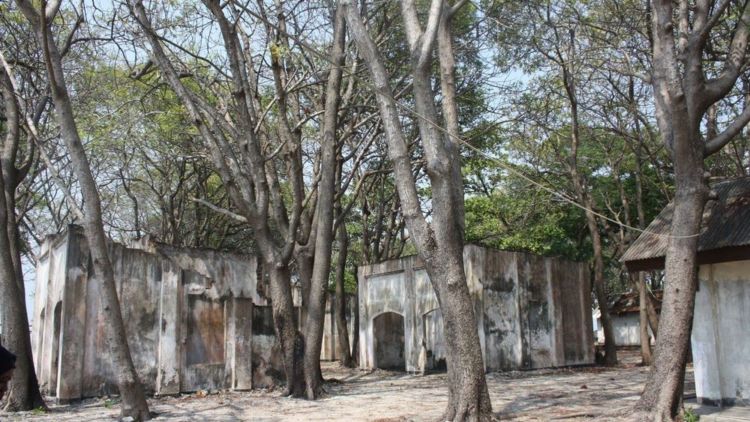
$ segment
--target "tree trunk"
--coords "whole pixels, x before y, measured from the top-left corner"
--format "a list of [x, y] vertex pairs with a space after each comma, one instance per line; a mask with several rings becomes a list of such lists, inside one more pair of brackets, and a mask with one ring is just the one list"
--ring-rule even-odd
[[295, 325], [294, 321], [292, 295], [289, 287], [290, 281], [289, 271], [287, 266], [268, 261], [263, 264], [269, 270], [271, 301], [275, 332], [280, 345], [287, 385], [285, 395], [296, 397], [302, 397], [305, 393], [304, 373], [302, 364], [305, 348], [305, 341]]
[[[583, 175], [578, 170], [578, 150], [580, 146], [580, 129], [577, 93], [577, 85], [574, 61], [566, 60], [558, 48], [559, 62], [563, 77], [563, 83], [570, 108], [571, 118], [570, 156], [568, 161], [568, 168], [577, 198], [586, 207], [585, 216], [590, 237], [592, 242], [594, 265], [594, 274], [593, 287], [600, 310], [605, 340], [605, 364], [612, 365], [617, 364], [616, 347], [611, 319], [609, 313], [607, 291], [604, 276], [603, 246], [596, 216], [593, 211], [594, 205], [591, 195], [587, 190], [587, 183]], [[575, 43], [571, 42], [569, 57], [576, 57]], [[570, 31], [571, 41], [575, 38], [575, 32]]]
[[337, 229], [337, 239], [339, 246], [339, 251], [335, 277], [335, 323], [337, 330], [338, 348], [340, 353], [339, 360], [343, 366], [350, 368], [354, 367], [348, 335], [348, 327], [346, 319], [346, 314], [347, 308], [345, 286], [344, 287], [346, 263], [348, 252], [348, 244], [349, 242], [345, 224], [342, 221]]
[[[301, 300], [300, 315], [297, 328], [301, 332], [305, 332], [308, 315], [308, 311], [310, 306], [310, 294], [312, 283], [312, 278], [314, 263], [314, 257], [311, 252], [314, 246], [307, 245], [303, 245], [295, 248], [295, 261], [297, 265], [297, 273], [300, 285]], [[315, 235], [313, 230], [312, 236]]]
[[[2, 297], [3, 340], [4, 346], [17, 356], [16, 366], [5, 410], [10, 411], [29, 410], [39, 406], [44, 406], [38, 387], [32, 359], [28, 320], [26, 310], [24, 294], [18, 287], [16, 271], [11, 254], [11, 241], [7, 233], [8, 221], [11, 216], [8, 211], [6, 196], [0, 192], [0, 227], [4, 228], [0, 232], [0, 287], [4, 293]], [[0, 186], [4, 193], [5, 188], [2, 173], [5, 169], [0, 164]]]
[[635, 280], [639, 294], [639, 317], [640, 337], [642, 364], [645, 365], [650, 365], [652, 362], [652, 353], [650, 341], [648, 313], [648, 305], [649, 299], [643, 273], [641, 272], [635, 277]]
[[12, 387], [8, 396], [6, 409], [12, 411], [23, 411], [45, 406], [34, 369], [30, 338], [25, 289], [21, 260], [21, 239], [16, 218], [16, 189], [23, 177], [16, 167], [16, 161], [20, 136], [20, 111], [15, 97], [16, 93], [10, 80], [10, 75], [0, 68], [0, 88], [5, 107], [6, 137], [0, 156], [0, 176], [3, 180], [0, 191], [4, 201], [0, 205], [6, 209], [1, 226], [6, 230], [0, 230], [0, 234], [7, 233], [8, 248], [1, 248], [3, 256], [7, 253], [10, 257], [15, 277], [5, 279], [5, 282], [15, 281], [16, 290], [2, 289], [5, 291], [2, 309], [9, 314], [1, 316], [6, 332], [11, 332], [12, 336], [6, 336], [12, 351], [17, 355], [17, 366], [14, 375]]
[[[256, 120], [254, 92], [248, 79], [248, 71], [252, 71], [250, 57], [241, 55], [242, 50], [235, 24], [223, 14], [224, 4], [206, 0], [204, 3], [220, 26], [232, 76], [234, 106], [237, 113], [237, 137], [232, 137], [232, 141], [243, 148], [235, 148], [224, 135], [224, 125], [216, 122], [224, 120], [224, 111], [201, 109], [193, 98], [194, 94], [183, 84], [151, 24], [142, 1], [130, 0], [127, 5], [143, 30], [152, 48], [152, 57], [167, 82], [180, 100], [206, 145], [215, 168], [221, 177], [233, 202], [252, 226], [264, 267], [268, 272], [270, 281], [269, 286], [275, 331], [280, 345], [287, 385], [286, 394], [299, 397], [305, 393], [302, 361], [306, 344], [295, 323], [289, 268], [289, 262], [297, 244], [298, 224], [302, 207], [300, 186], [294, 188], [293, 209], [288, 220], [284, 203], [280, 198], [280, 188], [275, 176], [276, 169], [272, 160], [266, 160], [254, 128]], [[298, 164], [296, 154], [285, 154], [289, 164], [297, 170]], [[279, 101], [279, 107], [285, 106], [284, 101]], [[284, 123], [280, 128], [289, 129]], [[242, 169], [245, 165], [249, 173]]]
[[100, 200], [96, 184], [76, 126], [72, 104], [68, 93], [61, 61], [61, 57], [45, 16], [46, 11], [37, 12], [29, 2], [18, 0], [19, 7], [27, 19], [35, 29], [37, 40], [43, 49], [52, 98], [55, 106], [55, 114], [70, 157], [74, 173], [79, 183], [84, 204], [84, 225], [95, 272], [101, 280], [101, 300], [103, 314], [110, 316], [105, 321], [105, 345], [110, 354], [112, 370], [122, 399], [121, 415], [139, 421], [150, 419], [150, 414], [143, 389], [136, 372], [131, 356], [124, 325], [111, 262], [108, 255], [107, 241], [103, 226]]
[[[463, 267], [463, 197], [458, 142], [450, 138], [457, 135], [451, 127], [447, 137], [437, 125], [439, 121], [430, 75], [435, 41], [440, 27], [444, 35], [450, 34], [450, 17], [456, 10], [442, 0], [431, 1], [425, 30], [421, 30], [415, 1], [403, 0], [401, 4], [403, 20], [410, 49], [416, 117], [426, 162], [425, 168], [430, 180], [432, 214], [429, 223], [422, 212], [408, 148], [383, 58], [366, 29], [357, 9], [346, 0], [347, 20], [351, 34], [370, 72], [388, 146], [388, 153], [393, 165], [396, 186], [407, 227], [431, 281], [443, 314], [447, 353], [449, 398], [443, 420], [491, 420], [491, 404], [487, 388], [475, 313]], [[450, 44], [440, 49], [441, 78], [452, 76]], [[442, 92], [442, 99], [452, 103], [446, 106], [449, 113], [457, 110], [452, 92]], [[456, 89], [449, 83], [442, 89]]]
[[473, 303], [466, 282], [463, 265], [463, 253], [461, 248], [458, 250], [435, 254], [430, 265], [426, 265], [427, 272], [437, 295], [443, 317], [446, 349], [448, 360], [447, 371], [449, 394], [448, 405], [441, 419], [445, 421], [490, 420], [491, 404], [486, 383], [485, 373]]
[[[603, 250], [601, 238], [595, 216], [591, 211], [586, 211], [587, 223], [592, 240], [594, 257], [594, 281], [593, 285], [596, 298], [599, 305], [605, 340], [605, 364], [609, 365], [613, 365], [617, 364], [617, 354], [611, 318], [609, 314], [609, 307], [606, 288], [604, 278], [604, 271]], [[590, 209], [592, 205], [589, 201], [586, 206]]]
[[320, 394], [322, 386], [322, 375], [320, 369], [320, 360], [328, 283], [330, 271], [333, 239], [333, 228], [337, 162], [336, 151], [337, 139], [336, 135], [338, 110], [340, 101], [340, 90], [344, 60], [345, 36], [345, 23], [343, 9], [340, 5], [336, 7], [333, 46], [331, 52], [331, 64], [326, 92], [325, 110], [322, 141], [321, 178], [318, 188], [317, 217], [315, 240], [314, 264], [310, 291], [308, 312], [305, 324], [305, 339], [306, 347], [304, 360], [306, 392], [307, 399], [316, 399]]
[[646, 310], [648, 319], [648, 323], [655, 338], [658, 338], [658, 334], [659, 316], [656, 310], [656, 300], [650, 292], [649, 293], [647, 288], [647, 297]]
[[703, 162], [701, 154], [700, 159], [692, 159], [692, 166], [686, 163], [681, 166], [676, 166], [676, 186], [671, 234], [666, 255], [665, 268], [666, 275], [662, 310], [659, 320], [659, 336], [655, 348], [653, 364], [643, 393], [637, 405], [638, 409], [650, 413], [655, 420], [665, 421], [674, 419], [681, 409], [685, 372], [685, 365], [688, 359], [696, 290], [698, 281], [697, 249], [699, 236], [693, 236], [700, 231], [703, 211], [707, 194], [703, 178]]

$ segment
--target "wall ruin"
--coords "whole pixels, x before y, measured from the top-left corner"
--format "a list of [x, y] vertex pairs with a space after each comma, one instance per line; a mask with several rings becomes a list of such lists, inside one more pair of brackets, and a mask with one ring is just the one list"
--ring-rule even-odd
[[[588, 364], [594, 364], [594, 344], [591, 314], [591, 300], [588, 268], [585, 264], [521, 253], [492, 250], [468, 244], [464, 250], [464, 263], [467, 280], [476, 315], [486, 371], [497, 371]], [[427, 350], [426, 369], [440, 368], [445, 362], [442, 322], [437, 300], [423, 265], [416, 255], [359, 268], [360, 344], [360, 368], [367, 369], [382, 367], [378, 360], [378, 326], [381, 316], [392, 312], [403, 319], [403, 351], [406, 371], [421, 371], [419, 360], [423, 340]]]
[[[128, 247], [114, 242], [109, 243], [109, 254], [113, 264], [117, 289], [131, 353], [141, 382], [149, 393], [164, 394], [227, 388], [242, 390], [273, 385], [282, 376], [269, 304], [258, 289], [256, 261], [254, 257], [223, 253], [215, 251], [178, 248], [146, 241]], [[101, 281], [93, 270], [85, 237], [80, 227], [71, 225], [65, 234], [47, 237], [38, 260], [32, 345], [39, 381], [44, 391], [64, 401], [113, 393], [117, 391], [105, 344], [104, 329], [106, 316], [101, 306]]]

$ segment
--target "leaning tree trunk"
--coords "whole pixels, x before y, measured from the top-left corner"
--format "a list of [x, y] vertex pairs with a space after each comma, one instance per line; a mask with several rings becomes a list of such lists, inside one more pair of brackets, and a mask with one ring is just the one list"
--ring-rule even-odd
[[57, 121], [60, 126], [61, 136], [65, 142], [75, 175], [78, 180], [84, 204], [84, 227], [95, 272], [101, 280], [102, 293], [100, 297], [103, 314], [108, 315], [105, 321], [105, 348], [110, 354], [112, 370], [122, 399], [121, 415], [138, 421], [150, 419], [150, 414], [143, 389], [136, 372], [131, 356], [117, 292], [112, 264], [108, 255], [107, 241], [103, 226], [100, 198], [87, 156], [79, 136], [72, 105], [66, 85], [60, 54], [50, 30], [49, 22], [54, 16], [47, 17], [45, 9], [39, 12], [26, 0], [18, 0], [19, 7], [27, 19], [35, 29], [35, 34], [39, 43], [42, 47]]
[[671, 420], [680, 412], [684, 387], [685, 363], [688, 359], [696, 290], [698, 282], [697, 250], [703, 210], [707, 197], [707, 191], [703, 177], [703, 161], [702, 154], [693, 154], [692, 159], [679, 161], [675, 160], [676, 167], [674, 208], [671, 233], [667, 250], [665, 264], [665, 283], [662, 310], [659, 320], [659, 334], [654, 353], [654, 359], [644, 391], [637, 405], [637, 409], [645, 411], [652, 415], [654, 420], [665, 421]]

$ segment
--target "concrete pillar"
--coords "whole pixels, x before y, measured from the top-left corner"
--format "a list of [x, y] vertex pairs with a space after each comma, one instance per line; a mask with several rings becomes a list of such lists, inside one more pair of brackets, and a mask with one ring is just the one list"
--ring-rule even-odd
[[419, 370], [418, 359], [420, 350], [421, 330], [421, 314], [417, 308], [417, 304], [415, 288], [416, 281], [415, 276], [415, 270], [412, 265], [407, 265], [404, 269], [403, 278], [405, 293], [401, 298], [401, 307], [404, 312], [404, 355], [406, 371], [411, 372], [415, 372]]
[[248, 390], [252, 389], [252, 319], [253, 305], [251, 299], [241, 298], [232, 298], [227, 301], [227, 313], [228, 317], [227, 326], [227, 362], [229, 367], [228, 374], [231, 374], [231, 388], [235, 390]]
[[84, 351], [86, 328], [86, 285], [88, 278], [88, 272], [86, 268], [88, 261], [88, 248], [84, 236], [70, 227], [68, 237], [65, 278], [62, 296], [62, 308], [60, 324], [59, 354], [56, 396], [59, 402], [64, 402], [82, 398], [82, 382]]
[[180, 306], [182, 294], [181, 281], [181, 270], [169, 260], [162, 260], [162, 279], [159, 303], [159, 319], [160, 323], [157, 358], [158, 371], [155, 391], [157, 395], [172, 395], [180, 393], [180, 368], [181, 356], [179, 344], [180, 332], [179, 332], [181, 312]]
[[359, 365], [361, 369], [373, 368], [373, 359], [374, 353], [372, 341], [372, 330], [368, 308], [367, 294], [368, 286], [367, 274], [364, 267], [358, 267], [358, 280], [359, 324], [358, 330], [359, 340]]

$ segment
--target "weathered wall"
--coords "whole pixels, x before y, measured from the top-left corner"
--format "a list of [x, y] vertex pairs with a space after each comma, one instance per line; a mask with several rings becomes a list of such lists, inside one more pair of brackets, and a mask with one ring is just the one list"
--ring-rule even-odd
[[[616, 315], [612, 315], [611, 318], [613, 327], [615, 343], [618, 346], [640, 346], [640, 318], [638, 313], [631, 313], [633, 312]], [[652, 343], [654, 342], [650, 327], [648, 328]]]
[[[254, 315], [254, 303], [263, 308], [267, 301], [257, 293], [255, 258], [203, 250], [181, 249], [143, 241], [132, 249], [112, 242], [109, 246], [129, 347], [140, 379], [149, 393], [174, 394], [184, 391], [225, 388], [246, 389], [252, 388], [254, 371], [261, 363], [271, 367], [275, 338], [272, 334], [269, 341], [256, 341], [253, 330], [253, 320], [263, 321], [271, 315]], [[48, 238], [43, 246], [37, 268], [37, 288], [32, 335], [35, 361], [43, 389], [60, 400], [68, 400], [117, 392], [104, 343], [105, 316], [101, 307], [101, 281], [93, 271], [85, 239], [79, 227], [71, 226], [66, 234]], [[258, 382], [262, 387], [270, 380], [260, 376]], [[265, 367], [263, 375], [272, 371]]]
[[[586, 265], [527, 254], [492, 250], [468, 244], [464, 250], [464, 265], [468, 284], [478, 321], [478, 329], [486, 369], [490, 371], [535, 368], [593, 363], [593, 337], [590, 315], [590, 289]], [[437, 366], [445, 355], [441, 320], [435, 295], [422, 264], [417, 257], [408, 257], [359, 268], [360, 331], [360, 367], [365, 368], [377, 367], [374, 345], [373, 319], [385, 312], [394, 312], [403, 316], [404, 326], [406, 370], [419, 371], [419, 354], [423, 337], [428, 351], [427, 369]]]
[[588, 272], [585, 264], [529, 254], [494, 250], [467, 244], [464, 252], [467, 280], [470, 286], [482, 286], [482, 312], [480, 316], [480, 338], [483, 342], [486, 370], [492, 371], [586, 364], [593, 363], [593, 337], [590, 316], [591, 305]]
[[695, 371], [696, 393], [700, 402], [711, 404], [736, 405], [750, 405], [750, 360], [747, 355], [750, 348], [750, 336], [747, 331], [750, 324], [750, 260], [700, 266], [700, 282], [696, 300], [692, 334], [692, 349]]

